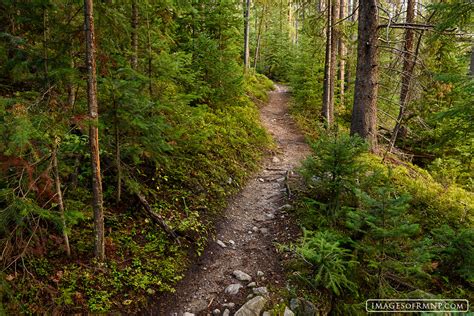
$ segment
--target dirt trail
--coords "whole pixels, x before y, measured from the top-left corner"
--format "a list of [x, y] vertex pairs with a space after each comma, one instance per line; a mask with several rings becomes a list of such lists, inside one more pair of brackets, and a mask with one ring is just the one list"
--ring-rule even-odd
[[[277, 289], [285, 286], [285, 277], [281, 262], [282, 258], [275, 250], [275, 242], [283, 242], [291, 239], [296, 230], [295, 225], [285, 212], [284, 207], [286, 196], [285, 179], [309, 152], [309, 148], [288, 112], [288, 101], [289, 97], [286, 87], [277, 85], [276, 90], [270, 93], [269, 103], [261, 109], [261, 119], [263, 124], [273, 137], [278, 147], [277, 151], [264, 159], [261, 171], [254, 176], [237, 196], [233, 199], [223, 215], [223, 219], [216, 226], [216, 240], [211, 241], [198, 261], [190, 268], [185, 277], [177, 286], [176, 293], [168, 295], [160, 301], [154, 315], [175, 315], [180, 316], [185, 312], [191, 312], [200, 315], [206, 315], [217, 308], [224, 312], [223, 303], [235, 302], [235, 307], [230, 309], [232, 314], [245, 302], [248, 294], [253, 290], [246, 287], [246, 282], [241, 282], [243, 286], [236, 295], [229, 295], [224, 292], [228, 284], [239, 283], [232, 275], [233, 270], [240, 270], [249, 274], [259, 287], [265, 286], [274, 294]], [[217, 244], [217, 240], [223, 241], [228, 247], [225, 248]], [[257, 271], [262, 271], [264, 276], [257, 276]]]

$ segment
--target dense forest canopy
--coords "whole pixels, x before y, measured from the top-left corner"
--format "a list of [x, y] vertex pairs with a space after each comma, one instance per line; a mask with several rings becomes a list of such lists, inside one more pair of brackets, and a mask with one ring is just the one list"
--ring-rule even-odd
[[[474, 241], [473, 153], [474, 149], [474, 4], [468, 0], [188, 0], [38, 0], [28, 1], [0, 0], [0, 314], [71, 312], [136, 311], [147, 307], [150, 298], [171, 291], [196, 253], [200, 254], [212, 232], [212, 225], [230, 197], [259, 166], [259, 160], [272, 143], [259, 121], [258, 107], [265, 102], [273, 81], [289, 85], [293, 95], [293, 115], [315, 150], [301, 170], [306, 186], [297, 203], [296, 217], [304, 230], [303, 238], [287, 249], [298, 258], [290, 267], [305, 279], [294, 282], [295, 289], [322, 305], [341, 301], [328, 309], [337, 314], [357, 313], [368, 297], [459, 297], [473, 299]], [[324, 261], [324, 250], [332, 254], [333, 261]]]

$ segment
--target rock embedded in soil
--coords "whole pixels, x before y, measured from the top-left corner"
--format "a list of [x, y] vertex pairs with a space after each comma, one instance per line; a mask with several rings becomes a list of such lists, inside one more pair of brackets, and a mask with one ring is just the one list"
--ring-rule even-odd
[[235, 295], [239, 292], [240, 288], [242, 288], [242, 285], [238, 283], [236, 283], [228, 286], [225, 290], [225, 292], [226, 294]]
[[285, 204], [278, 208], [280, 211], [288, 211], [292, 209], [292, 206], [289, 204]]
[[260, 277], [264, 275], [264, 272], [259, 270], [258, 272], [257, 270], [257, 276]]
[[247, 302], [236, 312], [234, 316], [259, 316], [267, 301], [268, 300], [261, 296], [256, 296]]
[[218, 309], [214, 309], [212, 313], [214, 316], [217, 316], [221, 314], [221, 311]]
[[222, 315], [223, 316], [230, 316], [230, 310], [229, 309], [225, 309]]
[[241, 281], [245, 281], [250, 282], [252, 278], [251, 277], [251, 276], [244, 272], [240, 270], [235, 270], [233, 271], [233, 275], [237, 280]]
[[248, 288], [252, 287], [256, 287], [256, 282], [249, 282], [251, 283], [247, 284], [247, 287], [250, 287]]
[[297, 315], [306, 316], [314, 316], [319, 314], [319, 313], [314, 304], [309, 301], [306, 300], [301, 298], [292, 298], [290, 302], [290, 307]]
[[194, 313], [186, 312], [182, 315], [185, 316], [195, 316], [195, 314]]
[[253, 289], [253, 293], [256, 295], [260, 295], [264, 296], [269, 294], [267, 293], [269, 293], [267, 288], [265, 287], [258, 287]]
[[295, 316], [295, 314], [287, 307], [285, 307], [284, 315], [282, 316]]

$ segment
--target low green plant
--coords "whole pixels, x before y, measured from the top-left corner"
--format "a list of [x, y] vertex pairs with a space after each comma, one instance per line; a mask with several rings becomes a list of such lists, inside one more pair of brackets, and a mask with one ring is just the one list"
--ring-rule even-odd
[[344, 291], [349, 291], [357, 293], [356, 284], [350, 280], [353, 266], [357, 263], [353, 259], [349, 250], [341, 247], [340, 243], [341, 237], [333, 232], [327, 230], [315, 232], [304, 230], [304, 235], [300, 244], [296, 249], [296, 253], [300, 255], [306, 263], [311, 264], [311, 279], [317, 287], [324, 288], [339, 296]]

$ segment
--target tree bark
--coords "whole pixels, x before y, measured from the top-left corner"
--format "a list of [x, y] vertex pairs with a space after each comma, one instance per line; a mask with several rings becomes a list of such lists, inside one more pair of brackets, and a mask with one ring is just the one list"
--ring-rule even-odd
[[116, 173], [117, 171], [116, 178], [117, 183], [116, 194], [116, 203], [118, 206], [121, 201], [122, 183], [122, 173], [121, 158], [120, 135], [119, 119], [118, 110], [118, 104], [115, 98], [115, 95], [113, 95], [114, 113], [114, 121], [115, 143], [115, 155]]
[[95, 244], [95, 256], [100, 261], [104, 261], [105, 257], [104, 226], [103, 201], [101, 173], [100, 166], [98, 123], [98, 113], [97, 90], [96, 69], [95, 52], [96, 54], [93, 8], [93, 0], [84, 0], [85, 29], [86, 45], [86, 63], [88, 72], [87, 89], [89, 116], [89, 137], [91, 156], [92, 180], [93, 200], [94, 222]]
[[266, 6], [265, 4], [262, 9], [262, 13], [260, 18], [259, 21], [258, 29], [257, 34], [256, 47], [254, 61], [254, 68], [256, 69], [259, 56], [260, 47], [262, 30], [263, 23], [265, 18]]
[[149, 84], [148, 83], [149, 92], [149, 96], [152, 97], [153, 96], [152, 75], [152, 47], [151, 42], [150, 23], [149, 14], [147, 10], [146, 12], [146, 16], [147, 36], [147, 40], [148, 60], [148, 71], [147, 69], [148, 74]]
[[[69, 79], [68, 82], [67, 86], [68, 100], [68, 107], [70, 107], [70, 109], [73, 109], [76, 101], [76, 90], [74, 86], [73, 80]], [[71, 54], [71, 58], [70, 65], [71, 69], [74, 69], [75, 67], [74, 62], [74, 58], [72, 52]]]
[[[339, 76], [340, 92], [339, 90], [340, 96], [340, 105], [342, 106], [344, 105], [345, 83], [345, 68], [346, 62], [345, 60], [347, 52], [344, 40], [342, 34], [338, 34], [339, 64]], [[346, 17], [346, 0], [340, 0], [339, 17], [341, 21]]]
[[356, 76], [354, 101], [351, 124], [351, 135], [357, 134], [368, 141], [372, 151], [376, 151], [377, 147], [377, 111], [378, 77], [378, 58], [377, 35], [378, 23], [377, 0], [368, 0], [359, 2], [358, 46]]
[[249, 40], [250, 28], [250, 23], [249, 19], [250, 15], [250, 10], [251, 0], [244, 0], [246, 1], [244, 15], [244, 71], [246, 72], [249, 67], [250, 69], [250, 60], [249, 62], [250, 56]]
[[331, 108], [330, 87], [330, 79], [331, 57], [330, 59], [331, 53], [331, 42], [332, 44], [331, 37], [332, 33], [331, 32], [331, 6], [328, 6], [327, 17], [326, 37], [325, 58], [324, 72], [323, 87], [323, 94], [322, 115], [323, 119], [325, 119], [328, 124], [330, 124], [331, 112], [330, 113]]
[[138, 66], [138, 15], [137, 0], [132, 0], [131, 25], [132, 29], [131, 40], [132, 51], [131, 64], [131, 68], [135, 70], [137, 70]]
[[474, 47], [473, 45], [471, 53], [470, 68], [470, 75], [474, 77]]
[[[402, 54], [403, 62], [402, 77], [399, 106], [399, 111], [395, 126], [392, 133], [389, 146], [389, 152], [391, 152], [395, 144], [399, 131], [401, 127], [406, 107], [409, 101], [410, 85], [413, 74], [414, 66], [415, 65], [413, 48], [414, 42], [414, 30], [408, 27], [405, 31], [405, 38], [404, 49]], [[415, 6], [415, 0], [408, 0], [407, 3], [406, 24], [410, 24], [414, 22]]]
[[59, 172], [57, 157], [58, 145], [58, 141], [56, 138], [54, 146], [52, 153], [52, 160], [54, 177], [55, 183], [57, 200], [60, 213], [61, 224], [61, 228], [63, 236], [66, 253], [68, 257], [71, 255], [71, 251], [67, 231], [67, 227], [65, 217], [65, 209], [64, 205], [60, 179]]
[[334, 90], [335, 84], [337, 45], [337, 37], [336, 30], [334, 26], [339, 15], [338, 4], [338, 0], [328, 0], [327, 11], [328, 9], [328, 26], [326, 32], [326, 53], [325, 68], [323, 90], [323, 98], [322, 115], [328, 126], [332, 126], [334, 119]]

